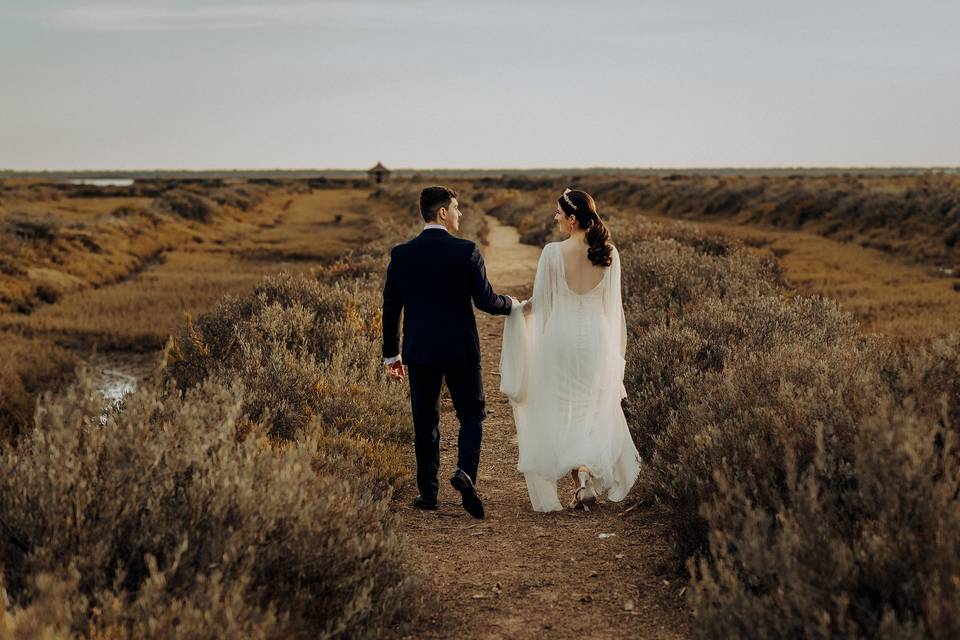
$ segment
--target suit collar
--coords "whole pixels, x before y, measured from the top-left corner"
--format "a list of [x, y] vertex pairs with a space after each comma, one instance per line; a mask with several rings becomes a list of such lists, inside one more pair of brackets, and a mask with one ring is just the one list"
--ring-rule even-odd
[[444, 227], [440, 226], [436, 227], [425, 227], [421, 232], [420, 236], [437, 237], [441, 237], [451, 235]]

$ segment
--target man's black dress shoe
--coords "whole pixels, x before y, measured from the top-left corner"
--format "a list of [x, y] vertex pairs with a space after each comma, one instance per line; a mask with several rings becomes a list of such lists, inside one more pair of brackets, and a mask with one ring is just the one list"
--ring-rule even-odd
[[475, 486], [469, 475], [458, 468], [450, 480], [452, 486], [461, 493], [463, 508], [472, 516], [480, 519], [484, 518], [484, 509], [483, 504], [476, 491]]
[[437, 501], [429, 501], [418, 495], [413, 501], [413, 506], [420, 509], [429, 510], [437, 510]]

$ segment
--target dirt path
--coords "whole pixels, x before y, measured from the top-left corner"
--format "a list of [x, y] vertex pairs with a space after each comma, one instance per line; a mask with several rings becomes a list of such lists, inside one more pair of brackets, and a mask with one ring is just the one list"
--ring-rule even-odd
[[[488, 412], [483, 440], [478, 487], [486, 505], [487, 519], [477, 521], [466, 514], [448, 480], [455, 467], [457, 425], [449, 399], [443, 398], [441, 432], [440, 509], [429, 513], [408, 506], [416, 492], [415, 486], [397, 500], [401, 529], [412, 547], [413, 562], [426, 578], [425, 616], [407, 636], [417, 638], [685, 638], [686, 622], [679, 585], [667, 582], [655, 572], [665, 552], [660, 524], [633, 509], [634, 499], [603, 505], [598, 511], [537, 514], [531, 510], [523, 477], [516, 471], [517, 449], [515, 428], [507, 399], [499, 391], [499, 360], [503, 318], [478, 314]], [[490, 218], [489, 246], [483, 251], [489, 275], [496, 291], [522, 298], [530, 293], [540, 249], [519, 244], [516, 230]], [[561, 485], [561, 501], [572, 496], [571, 483]], [[414, 466], [412, 446], [408, 458]]]

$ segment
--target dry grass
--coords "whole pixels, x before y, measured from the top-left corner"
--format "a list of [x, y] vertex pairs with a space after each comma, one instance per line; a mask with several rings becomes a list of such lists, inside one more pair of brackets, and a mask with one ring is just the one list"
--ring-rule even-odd
[[881, 338], [866, 339], [855, 319], [826, 298], [789, 297], [778, 287], [778, 275], [745, 247], [720, 240], [711, 241], [688, 228], [633, 222], [630, 229], [620, 226], [614, 232], [625, 259], [624, 285], [631, 342], [627, 358], [628, 418], [645, 461], [640, 481], [649, 499], [656, 502], [672, 529], [677, 560], [688, 559], [697, 637], [952, 637], [958, 631], [953, 617], [943, 613], [957, 607], [960, 590], [954, 578], [960, 566], [960, 541], [956, 528], [960, 409], [960, 335], [927, 343], [903, 345]]
[[[50, 187], [19, 184], [16, 199], [8, 195], [0, 207], [50, 212], [48, 217], [25, 218], [52, 227], [51, 240], [16, 240], [17, 251], [7, 255], [20, 269], [0, 284], [22, 292], [30, 307], [30, 313], [0, 312], [0, 350], [11, 354], [0, 379], [15, 409], [1, 409], [3, 428], [15, 433], [32, 413], [32, 405], [39, 390], [59, 381], [78, 358], [85, 358], [91, 350], [154, 352], [182, 327], [187, 316], [196, 317], [213, 307], [224, 295], [248, 292], [266, 275], [284, 269], [297, 273], [328, 262], [381, 233], [364, 191], [330, 188], [311, 193], [295, 182], [272, 187], [208, 187], [206, 200], [219, 210], [210, 223], [181, 217], [174, 212], [156, 213], [158, 209], [169, 209], [169, 203], [154, 206], [151, 199], [68, 197]], [[35, 360], [13, 355], [13, 345], [29, 342], [36, 352], [64, 354], [49, 361], [60, 363], [45, 384]], [[64, 284], [48, 285], [48, 304], [37, 298], [39, 280]], [[89, 236], [101, 250], [75, 240], [64, 229]], [[200, 186], [189, 184], [176, 191], [199, 190]], [[153, 187], [162, 198], [169, 186]], [[248, 210], [220, 203], [233, 202]], [[64, 348], [77, 355], [68, 358]]]
[[[960, 330], [960, 280], [946, 276], [940, 269], [902, 262], [879, 250], [837, 241], [807, 232], [763, 229], [731, 223], [697, 222], [697, 227], [739, 240], [748, 246], [773, 253], [780, 264], [787, 293], [829, 297], [855, 316], [867, 332], [875, 332], [906, 339], [923, 339], [936, 337]], [[649, 216], [652, 220], [667, 222], [670, 218]]]
[[167, 369], [101, 422], [99, 398], [83, 384], [63, 396], [42, 401], [36, 423], [17, 444], [0, 453], [0, 520], [3, 524], [0, 636], [39, 637], [77, 633], [89, 637], [301, 637], [342, 638], [382, 636], [409, 615], [413, 583], [387, 507], [391, 496], [409, 477], [398, 444], [409, 440], [406, 388], [385, 381], [379, 359], [379, 298], [388, 243], [409, 234], [412, 220], [390, 208], [379, 208], [395, 218], [378, 222], [363, 249], [313, 271], [272, 276], [242, 295], [229, 297], [185, 327], [171, 350]]
[[[420, 222], [408, 212], [382, 202], [373, 208], [381, 217], [371, 218], [364, 192], [328, 192], [285, 201], [280, 210], [287, 214], [251, 234], [237, 221], [212, 251], [201, 251], [209, 265], [293, 266], [298, 269], [262, 279], [252, 290], [228, 296], [181, 327], [161, 369], [118, 407], [101, 418], [101, 401], [85, 376], [68, 392], [42, 399], [32, 426], [0, 452], [0, 602], [0, 637], [12, 637], [371, 638], [396, 633], [416, 608], [415, 577], [410, 573], [388, 509], [390, 498], [410, 477], [400, 446], [410, 440], [407, 388], [387, 381], [380, 363], [380, 295], [389, 245], [411, 235]], [[131, 346], [137, 321], [147, 322], [152, 305], [130, 305], [131, 296], [119, 290], [113, 298], [78, 293], [73, 305], [130, 304], [109, 319], [116, 324], [34, 324], [37, 332], [90, 335], [97, 326], [106, 339]], [[170, 259], [122, 286], [160, 272], [180, 258], [180, 286], [200, 289], [189, 299], [204, 304], [228, 282], [241, 283], [255, 271], [237, 266], [229, 276], [189, 275], [199, 256], [175, 251]], [[154, 285], [145, 288], [160, 300], [176, 291]], [[254, 251], [269, 245], [273, 259]], [[468, 227], [482, 232], [479, 218]], [[310, 243], [310, 233], [326, 236]], [[356, 250], [341, 253], [347, 242]]]
[[[247, 391], [243, 407], [246, 416], [269, 425], [271, 436], [295, 440], [319, 413], [326, 425], [340, 431], [376, 431], [368, 434], [386, 442], [405, 438], [407, 416], [404, 411], [390, 410], [404, 404], [402, 388], [386, 380], [377, 357], [380, 329], [378, 282], [365, 277], [343, 279], [323, 269], [309, 276], [278, 275], [267, 279], [247, 295], [227, 299], [211, 311], [189, 324], [175, 343], [169, 372], [181, 388], [191, 388], [211, 378], [243, 382]], [[372, 275], [383, 270], [382, 260], [364, 262]], [[376, 424], [364, 424], [362, 417], [372, 411], [380, 418]]]
[[[476, 181], [482, 205], [498, 218], [520, 228], [523, 240], [536, 245], [556, 238], [552, 219], [556, 195], [563, 186], [574, 183], [597, 195], [604, 218], [629, 222], [640, 217], [665, 222], [679, 218], [694, 221], [703, 229], [737, 239], [763, 253], [773, 252], [782, 268], [786, 294], [821, 295], [833, 299], [863, 323], [865, 330], [908, 339], [927, 339], [960, 330], [960, 248], [950, 239], [960, 231], [960, 180], [950, 176], [777, 177], [681, 176], [636, 178], [573, 177], [565, 179], [517, 179]], [[943, 269], [954, 268], [952, 276]]]
[[19, 436], [24, 427], [32, 420], [37, 397], [44, 390], [63, 383], [71, 378], [77, 360], [74, 355], [63, 349], [44, 341], [32, 340], [6, 334], [0, 342], [0, 447]]
[[[625, 302], [629, 333], [625, 411], [644, 461], [639, 482], [647, 500], [656, 505], [671, 530], [677, 571], [687, 568], [694, 634], [703, 638], [955, 637], [959, 633], [954, 613], [960, 605], [960, 533], [956, 522], [960, 452], [960, 336], [908, 341], [865, 335], [857, 319], [828, 298], [795, 296], [786, 286], [800, 269], [772, 261], [774, 254], [686, 225], [653, 223], [631, 212], [612, 216], [613, 237], [623, 255]], [[864, 249], [854, 247], [846, 258], [824, 249], [835, 241], [777, 233], [769, 244], [792, 242], [795, 253], [808, 250], [806, 273], [822, 260], [832, 275], [863, 262]], [[525, 193], [495, 203], [494, 213], [523, 222], [532, 241], [549, 239], [534, 198]], [[923, 272], [870, 252], [883, 269], [854, 271], [844, 281], [870, 277], [874, 285], [861, 292], [875, 309], [894, 295], [876, 284], [896, 273]], [[751, 231], [740, 231], [755, 245], [762, 245]]]
[[[637, 206], [683, 213], [700, 197], [700, 209], [721, 217], [746, 212], [760, 221], [834, 234], [857, 231], [851, 239], [868, 245], [896, 232], [898, 221], [924, 237], [886, 249], [909, 260], [942, 259], [931, 247], [953, 183], [903, 181], [852, 183], [843, 177], [810, 182], [698, 178], [696, 182], [656, 178], [656, 183], [611, 180], [596, 186], [621, 205], [605, 209], [624, 260], [624, 290], [630, 340], [627, 358], [628, 420], [644, 459], [640, 486], [670, 528], [676, 569], [687, 567], [695, 633], [706, 637], [955, 637], [959, 592], [960, 337], [903, 342], [865, 334], [857, 318], [829, 298], [793, 296], [804, 273], [810, 286], [828, 286], [831, 275], [850, 269], [847, 283], [861, 277], [872, 285], [848, 293], [848, 305], [864, 299], [863, 314], [896, 308], [890, 288], [908, 280], [904, 266], [852, 247], [848, 257], [798, 234], [745, 237], [754, 247], [686, 225], [659, 225], [637, 215]], [[180, 335], [169, 372], [179, 387], [151, 386], [99, 428], [86, 391], [46, 405], [22, 444], [3, 451], [0, 508], [6, 539], [2, 560], [8, 597], [0, 631], [42, 628], [131, 636], [150, 634], [284, 636], [307, 630], [332, 637], [371, 636], [399, 617], [406, 579], [384, 507], [392, 489], [404, 481], [396, 447], [407, 419], [396, 414], [406, 400], [377, 376], [377, 293], [385, 247], [370, 243], [369, 252], [312, 273], [279, 276], [201, 316]], [[549, 239], [553, 202], [527, 180], [471, 194], [470, 201], [521, 227], [528, 242]], [[408, 207], [380, 227], [383, 239], [409, 234], [413, 185], [400, 183], [379, 193], [367, 211], [395, 211], [399, 201]], [[239, 231], [216, 246], [225, 253], [254, 237]], [[849, 195], [890, 209], [867, 214]], [[941, 204], [940, 214], [905, 215], [932, 202]], [[315, 543], [317, 539], [337, 541], [339, 554]], [[846, 231], [816, 226], [841, 220]], [[36, 230], [37, 242], [61, 232]]]
[[263, 429], [243, 416], [240, 405], [243, 389], [209, 383], [183, 396], [150, 384], [128, 399], [123, 410], [99, 424], [99, 401], [91, 388], [82, 385], [56, 402], [45, 403], [36, 426], [21, 446], [0, 455], [5, 472], [0, 480], [0, 518], [3, 522], [0, 636], [24, 638], [66, 637], [173, 638], [375, 637], [403, 616], [412, 583], [402, 564], [402, 549], [394, 533], [380, 483], [367, 468], [372, 463], [361, 442], [353, 444], [321, 430], [280, 447], [272, 444]]
[[486, 184], [519, 192], [550, 194], [550, 198], [540, 200], [541, 206], [551, 202], [563, 187], [574, 184], [596, 196], [608, 214], [617, 209], [698, 220], [729, 221], [747, 225], [806, 231], [841, 241], [877, 249], [911, 262], [960, 269], [960, 177], [953, 175], [797, 175], [793, 176], [681, 175], [672, 176], [620, 177], [587, 175], [553, 179], [516, 178], [499, 181], [478, 181], [478, 186]]

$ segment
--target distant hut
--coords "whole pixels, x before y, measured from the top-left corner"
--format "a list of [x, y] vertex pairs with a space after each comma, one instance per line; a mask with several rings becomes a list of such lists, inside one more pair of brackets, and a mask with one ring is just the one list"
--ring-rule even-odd
[[375, 166], [368, 170], [368, 177], [372, 185], [373, 184], [380, 184], [388, 179], [391, 172], [379, 162]]

